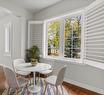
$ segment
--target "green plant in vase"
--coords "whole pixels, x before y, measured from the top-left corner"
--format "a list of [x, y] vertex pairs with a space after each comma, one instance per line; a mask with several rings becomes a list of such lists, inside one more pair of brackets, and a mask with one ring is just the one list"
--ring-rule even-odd
[[34, 66], [38, 63], [36, 62], [39, 62], [40, 58], [40, 52], [38, 46], [34, 46], [36, 45], [33, 46], [30, 48], [26, 50], [26, 58], [28, 62], [31, 62], [32, 66]]

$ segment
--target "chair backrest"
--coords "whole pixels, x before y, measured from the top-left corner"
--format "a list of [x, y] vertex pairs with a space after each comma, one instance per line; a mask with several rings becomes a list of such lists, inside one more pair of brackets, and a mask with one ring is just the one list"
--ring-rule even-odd
[[21, 59], [15, 59], [13, 62], [13, 66], [16, 73], [16, 67], [15, 69], [16, 65], [23, 63], [25, 63], [25, 60], [20, 58]]
[[56, 85], [58, 85], [62, 84], [63, 81], [66, 68], [66, 65], [64, 65], [64, 66], [59, 68], [57, 75]]
[[5, 85], [6, 81], [6, 78], [4, 72], [3, 66], [1, 64], [0, 67], [0, 89], [2, 89], [6, 88], [6, 83]]
[[3, 67], [4, 66], [0, 65], [0, 76], [4, 75]]
[[4, 74], [3, 66], [1, 64], [0, 66], [0, 83], [3, 79], [4, 80], [5, 77]]
[[4, 67], [4, 71], [6, 79], [7, 82], [9, 87], [12, 88], [18, 88], [19, 87], [18, 82], [16, 78], [16, 76], [13, 70], [7, 67]]
[[16, 64], [25, 63], [25, 60], [23, 59], [16, 59], [12, 62]]

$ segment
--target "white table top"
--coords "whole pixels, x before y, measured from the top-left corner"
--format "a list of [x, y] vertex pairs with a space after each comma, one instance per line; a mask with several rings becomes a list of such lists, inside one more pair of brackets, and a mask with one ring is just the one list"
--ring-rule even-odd
[[36, 66], [32, 66], [31, 63], [22, 63], [24, 64], [20, 64], [16, 66], [16, 69], [22, 71], [26, 71], [35, 72], [44, 71], [50, 69], [51, 69], [51, 65], [50, 64], [42, 63], [37, 63], [37, 65]]

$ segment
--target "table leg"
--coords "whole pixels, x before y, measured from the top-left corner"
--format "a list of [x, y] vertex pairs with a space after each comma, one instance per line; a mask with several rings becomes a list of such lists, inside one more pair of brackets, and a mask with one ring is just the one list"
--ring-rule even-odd
[[37, 93], [42, 89], [40, 87], [35, 84], [35, 72], [34, 73], [33, 81], [34, 83], [33, 84], [35, 85], [33, 85], [29, 87], [29, 91], [32, 93]]

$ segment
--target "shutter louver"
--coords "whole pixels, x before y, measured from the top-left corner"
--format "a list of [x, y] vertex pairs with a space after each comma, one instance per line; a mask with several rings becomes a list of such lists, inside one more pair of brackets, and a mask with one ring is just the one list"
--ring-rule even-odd
[[28, 30], [29, 28], [28, 33], [29, 37], [28, 35], [29, 42], [28, 45], [29, 43], [28, 48], [29, 48], [34, 45], [38, 46], [40, 50], [40, 53], [42, 53], [42, 34], [43, 26], [43, 22], [41, 21], [29, 21], [28, 24]]
[[104, 63], [104, 0], [102, 3], [98, 4], [91, 8], [87, 9], [87, 11], [85, 11], [85, 59], [88, 60], [94, 61], [102, 63]]

